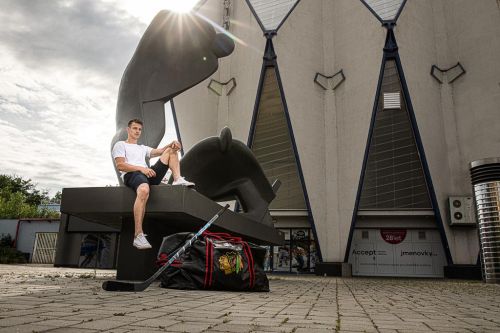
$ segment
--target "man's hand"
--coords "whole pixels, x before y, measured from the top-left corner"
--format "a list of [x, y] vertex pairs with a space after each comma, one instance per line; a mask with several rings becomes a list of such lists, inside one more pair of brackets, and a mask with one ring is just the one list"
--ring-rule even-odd
[[145, 175], [146, 175], [146, 177], [150, 178], [156, 176], [156, 174], [154, 170], [150, 168], [144, 168], [140, 171]]
[[169, 147], [175, 150], [175, 151], [179, 151], [182, 147], [180, 143], [176, 140], [172, 141], [169, 145], [166, 146]]

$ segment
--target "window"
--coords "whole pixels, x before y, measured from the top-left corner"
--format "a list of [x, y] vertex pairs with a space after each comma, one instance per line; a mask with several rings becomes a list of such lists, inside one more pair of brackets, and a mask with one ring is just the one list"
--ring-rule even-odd
[[[405, 102], [400, 93], [402, 89], [397, 68], [394, 60], [386, 60], [374, 125], [367, 158], [361, 195], [359, 209], [364, 210], [391, 209], [432, 209], [429, 193], [409, 116], [407, 110]], [[396, 108], [398, 100], [400, 109]]]
[[293, 228], [291, 229], [280, 229], [285, 235], [285, 244], [282, 246], [275, 246], [271, 248], [268, 247], [268, 261], [266, 261], [265, 266], [266, 271], [283, 272], [297, 272], [302, 273], [313, 272], [318, 258], [316, 251], [316, 245], [312, 230], [308, 228]]
[[278, 29], [299, 0], [247, 0], [248, 4], [252, 8], [257, 19], [261, 27], [265, 31], [273, 31]]
[[396, 21], [400, 12], [406, 1], [407, 0], [361, 0], [377, 17], [381, 21]]
[[270, 209], [283, 209], [306, 210], [306, 205], [302, 185], [299, 176], [297, 164], [292, 144], [291, 138], [275, 70], [272, 66], [266, 69], [260, 98], [252, 141], [250, 147], [265, 173], [271, 184], [278, 178], [282, 184], [275, 198], [270, 205]]

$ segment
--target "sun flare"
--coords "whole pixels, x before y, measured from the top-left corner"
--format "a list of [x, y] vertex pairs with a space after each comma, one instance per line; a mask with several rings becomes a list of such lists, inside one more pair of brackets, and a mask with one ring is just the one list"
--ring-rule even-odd
[[191, 11], [199, 1], [200, 0], [165, 0], [165, 9], [166, 9], [180, 13], [186, 13]]
[[144, 0], [140, 1], [134, 0], [109, 0], [113, 2], [116, 1], [116, 4], [131, 15], [137, 17], [144, 23], [149, 24], [155, 15], [160, 11], [166, 9], [178, 13], [189, 13], [201, 0]]

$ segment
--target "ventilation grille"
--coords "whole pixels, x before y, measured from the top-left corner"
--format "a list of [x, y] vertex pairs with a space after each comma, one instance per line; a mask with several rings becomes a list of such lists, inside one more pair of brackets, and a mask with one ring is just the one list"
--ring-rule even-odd
[[56, 250], [57, 237], [57, 233], [36, 233], [35, 240], [34, 249], [32, 259], [32, 263], [47, 264], [54, 263], [55, 254]]
[[400, 104], [401, 110], [391, 108], [384, 111], [385, 96], [388, 92], [401, 91], [401, 86], [396, 66], [394, 61], [386, 61], [380, 96], [369, 150], [360, 202], [360, 209], [368, 210], [385, 209], [428, 209], [432, 208], [424, 175], [413, 132], [404, 101]]
[[383, 93], [384, 103], [383, 109], [401, 109], [401, 105], [400, 92], [396, 92], [392, 93]]
[[260, 100], [259, 106], [251, 148], [262, 167], [271, 184], [275, 179], [279, 179], [282, 183], [276, 197], [270, 205], [270, 209], [306, 209], [305, 201], [289, 131], [285, 115], [275, 71], [275, 68], [267, 68], [265, 75]]

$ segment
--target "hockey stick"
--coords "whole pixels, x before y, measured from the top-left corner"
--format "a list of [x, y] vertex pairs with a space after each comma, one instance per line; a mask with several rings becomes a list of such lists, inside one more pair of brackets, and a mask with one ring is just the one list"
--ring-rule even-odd
[[125, 281], [115, 280], [105, 281], [102, 286], [103, 289], [107, 291], [143, 291], [154, 281], [176, 260], [196, 241], [198, 237], [216, 221], [225, 211], [229, 206], [229, 204], [227, 204], [222, 208], [190, 239], [185, 242], [183, 246], [174, 253], [169, 259], [158, 271], [145, 281], [139, 282]]

